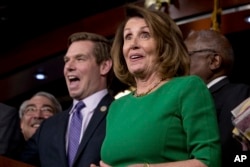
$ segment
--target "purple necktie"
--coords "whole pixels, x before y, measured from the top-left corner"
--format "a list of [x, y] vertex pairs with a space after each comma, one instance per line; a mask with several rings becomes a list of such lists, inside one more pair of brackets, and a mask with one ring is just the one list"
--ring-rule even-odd
[[80, 111], [85, 107], [85, 104], [81, 101], [77, 103], [73, 113], [70, 125], [69, 133], [68, 150], [68, 156], [69, 166], [71, 167], [73, 163], [73, 161], [75, 157], [79, 144], [80, 137], [82, 124], [82, 116]]

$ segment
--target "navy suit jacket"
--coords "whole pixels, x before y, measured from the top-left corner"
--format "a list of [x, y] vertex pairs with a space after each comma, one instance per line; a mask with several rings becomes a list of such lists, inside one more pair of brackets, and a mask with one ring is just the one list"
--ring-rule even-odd
[[250, 96], [250, 89], [249, 85], [243, 84], [238, 84], [230, 83], [229, 78], [225, 78], [220, 81], [211, 87], [209, 89], [214, 99], [215, 104], [217, 112], [217, 115], [220, 133], [221, 138], [222, 150], [222, 162], [223, 166], [226, 166], [226, 163], [234, 160], [236, 154], [241, 152], [242, 148], [241, 144], [235, 139], [232, 136], [232, 131], [234, 127], [232, 123], [232, 115], [231, 110], [232, 110], [244, 100]]
[[[40, 127], [36, 132], [32, 138], [28, 141], [26, 146], [21, 155], [21, 161], [32, 164], [37, 166], [48, 167], [68, 167], [68, 161], [66, 153], [66, 134], [69, 117], [69, 112], [72, 106], [67, 110], [62, 112], [55, 115], [44, 121]], [[109, 105], [114, 100], [112, 96], [108, 94], [101, 101], [96, 108], [87, 128], [77, 151], [73, 167], [89, 167], [91, 163], [98, 165], [100, 160], [100, 151], [103, 140], [105, 136], [106, 126], [106, 117]], [[40, 165], [36, 162], [40, 160]]]

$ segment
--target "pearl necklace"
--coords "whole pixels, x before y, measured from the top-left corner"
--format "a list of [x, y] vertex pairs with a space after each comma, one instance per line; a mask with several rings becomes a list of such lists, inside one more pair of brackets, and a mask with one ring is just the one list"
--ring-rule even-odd
[[162, 79], [158, 82], [154, 85], [154, 86], [149, 89], [147, 89], [149, 90], [144, 93], [138, 94], [137, 92], [137, 88], [134, 92], [134, 96], [137, 97], [139, 97], [144, 96], [148, 94], [161, 83], [164, 79]]

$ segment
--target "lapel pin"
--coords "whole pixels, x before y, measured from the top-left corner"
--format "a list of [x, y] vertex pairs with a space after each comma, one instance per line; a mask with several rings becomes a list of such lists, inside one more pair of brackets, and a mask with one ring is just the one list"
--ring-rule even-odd
[[107, 109], [107, 107], [106, 106], [102, 106], [100, 109], [101, 112], [105, 112]]

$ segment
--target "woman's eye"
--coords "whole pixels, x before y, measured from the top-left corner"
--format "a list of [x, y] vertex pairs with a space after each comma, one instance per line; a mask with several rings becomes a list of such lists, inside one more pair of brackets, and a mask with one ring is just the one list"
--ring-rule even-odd
[[127, 35], [125, 35], [124, 39], [126, 40], [130, 40], [131, 39], [131, 35], [129, 34]]
[[143, 39], [147, 39], [150, 38], [150, 34], [147, 32], [143, 32], [141, 35], [142, 40]]

